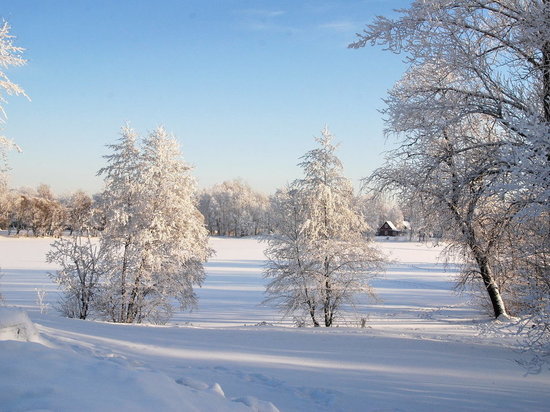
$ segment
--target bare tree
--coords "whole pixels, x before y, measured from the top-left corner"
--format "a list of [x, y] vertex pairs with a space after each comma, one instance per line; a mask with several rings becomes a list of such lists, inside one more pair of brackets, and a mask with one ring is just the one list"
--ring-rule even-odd
[[85, 319], [90, 315], [98, 294], [101, 279], [105, 272], [104, 257], [98, 244], [94, 244], [90, 238], [78, 235], [56, 240], [52, 245], [46, 257], [47, 261], [59, 264], [61, 269], [48, 275], [64, 290], [64, 295], [60, 302], [60, 309], [63, 314], [71, 318]]

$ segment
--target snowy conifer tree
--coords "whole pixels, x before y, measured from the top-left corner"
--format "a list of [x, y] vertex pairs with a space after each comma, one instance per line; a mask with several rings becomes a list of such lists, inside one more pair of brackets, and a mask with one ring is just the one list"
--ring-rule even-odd
[[267, 289], [269, 300], [277, 301], [287, 314], [299, 310], [305, 310], [314, 325], [332, 326], [343, 306], [354, 302], [354, 295], [363, 292], [372, 293], [367, 280], [380, 268], [383, 258], [363, 235], [367, 228], [365, 221], [354, 208], [353, 190], [350, 181], [343, 176], [341, 163], [334, 153], [337, 147], [332, 144], [332, 136], [326, 127], [321, 138], [315, 139], [321, 146], [305, 154], [300, 165], [304, 169], [305, 178], [294, 181], [291, 189], [279, 193], [275, 208], [279, 217], [274, 223], [275, 233], [266, 252], [269, 259], [265, 275], [272, 279]]

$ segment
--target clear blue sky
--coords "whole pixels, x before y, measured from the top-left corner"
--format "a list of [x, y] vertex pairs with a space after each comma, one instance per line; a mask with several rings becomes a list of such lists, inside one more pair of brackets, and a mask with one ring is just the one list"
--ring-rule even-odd
[[302, 1], [160, 0], [154, 1], [13, 0], [3, 2], [0, 16], [10, 23], [18, 45], [26, 48], [27, 66], [7, 70], [11, 79], [25, 88], [32, 101], [10, 96], [6, 108], [8, 119], [1, 132], [22, 146], [24, 153], [10, 153], [11, 187], [50, 184], [57, 194], [66, 194], [78, 188], [97, 193], [103, 184], [95, 174], [104, 164], [105, 145], [114, 142], [125, 120], [143, 135], [161, 123], [179, 138], [185, 160], [195, 166], [194, 174], [201, 187], [240, 177], [265, 194], [300, 176], [297, 159], [314, 146], [313, 136], [317, 136], [326, 122], [341, 145], [339, 152], [347, 176], [356, 183], [382, 162], [382, 152], [388, 149], [383, 136], [383, 123], [378, 110], [383, 108], [382, 98], [405, 69], [400, 57], [373, 47], [356, 50], [346, 49], [359, 30], [376, 15], [389, 15], [393, 9], [405, 7], [410, 2], [403, 0], [326, 1], [322, 0]]

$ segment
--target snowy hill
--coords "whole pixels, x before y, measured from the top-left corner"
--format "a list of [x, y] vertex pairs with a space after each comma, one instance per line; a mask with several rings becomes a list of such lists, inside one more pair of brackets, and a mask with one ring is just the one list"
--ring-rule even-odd
[[[378, 302], [362, 301], [338, 328], [294, 328], [291, 320], [282, 321], [273, 308], [262, 306], [264, 281], [261, 277], [264, 245], [255, 239], [211, 239], [211, 245], [218, 253], [207, 265], [208, 279], [199, 293], [199, 309], [192, 313], [178, 313], [167, 326], [122, 325], [62, 318], [53, 310], [58, 293], [46, 274], [56, 267], [43, 263], [50, 239], [0, 238], [1, 291], [5, 305], [27, 310], [30, 320], [19, 312], [1, 310], [0, 325], [26, 324], [40, 335], [16, 336], [5, 327], [0, 336], [0, 406], [1, 411], [52, 410], [170, 410], [231, 411], [237, 410], [280, 411], [473, 410], [548, 410], [550, 373], [546, 370], [537, 375], [528, 375], [516, 362], [522, 355], [514, 350], [514, 340], [496, 333], [480, 335], [480, 330], [491, 323], [489, 317], [472, 306], [467, 297], [451, 292], [453, 267], [446, 271], [436, 258], [440, 249], [409, 242], [382, 242], [378, 244], [393, 260], [386, 274], [374, 282], [379, 298]], [[45, 302], [49, 307], [42, 314], [36, 300], [36, 289], [46, 291]], [[367, 319], [366, 328], [358, 328], [361, 316]]]

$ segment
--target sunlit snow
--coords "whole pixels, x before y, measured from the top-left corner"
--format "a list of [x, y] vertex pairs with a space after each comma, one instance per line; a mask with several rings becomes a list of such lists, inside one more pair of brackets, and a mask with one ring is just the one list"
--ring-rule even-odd
[[[550, 374], [546, 369], [537, 375], [528, 375], [515, 361], [525, 355], [514, 350], [515, 340], [497, 333], [481, 334], [491, 318], [475, 306], [469, 295], [458, 295], [452, 292], [454, 267], [446, 267], [436, 258], [441, 248], [409, 242], [379, 241], [378, 246], [393, 259], [387, 271], [374, 281], [379, 301], [363, 299], [336, 328], [295, 328], [291, 319], [283, 320], [273, 308], [261, 305], [265, 281], [262, 277], [264, 243], [254, 238], [212, 238], [211, 245], [217, 252], [206, 266], [207, 280], [199, 292], [199, 308], [191, 313], [177, 313], [166, 326], [124, 325], [62, 318], [55, 310], [58, 290], [46, 273], [56, 269], [43, 261], [52, 239], [0, 237], [0, 289], [6, 306], [27, 311], [30, 321], [23, 312], [3, 309], [0, 325], [23, 324], [31, 329], [30, 338], [12, 328], [0, 335], [0, 411], [45, 410], [155, 410], [159, 411], [184, 410], [216, 411], [233, 410], [285, 411], [474, 410], [547, 410], [550, 400]], [[47, 292], [41, 309], [37, 301], [37, 289]], [[360, 317], [366, 318], [366, 328], [360, 328]], [[40, 336], [31, 333], [34, 326]]]

